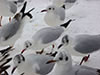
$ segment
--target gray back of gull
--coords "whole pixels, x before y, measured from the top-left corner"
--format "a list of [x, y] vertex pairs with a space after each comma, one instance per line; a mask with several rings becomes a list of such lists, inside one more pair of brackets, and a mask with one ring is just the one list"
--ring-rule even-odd
[[3, 38], [3, 40], [8, 40], [9, 39], [14, 35], [15, 35], [18, 30], [20, 26], [20, 22], [14, 19], [12, 21], [0, 28], [0, 39]]
[[100, 35], [83, 35], [81, 36], [80, 34], [79, 39], [77, 39], [77, 42], [74, 48], [75, 48], [75, 50], [81, 53], [90, 53], [98, 50], [99, 48], [100, 50]]

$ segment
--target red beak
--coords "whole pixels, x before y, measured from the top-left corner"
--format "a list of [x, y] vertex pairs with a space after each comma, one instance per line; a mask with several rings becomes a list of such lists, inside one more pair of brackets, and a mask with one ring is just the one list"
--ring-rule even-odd
[[47, 10], [43, 10], [40, 12], [47, 12]]
[[22, 54], [25, 52], [26, 48], [22, 50], [21, 53]]
[[58, 61], [56, 60], [49, 60], [49, 61], [45, 63], [47, 64], [54, 63]]

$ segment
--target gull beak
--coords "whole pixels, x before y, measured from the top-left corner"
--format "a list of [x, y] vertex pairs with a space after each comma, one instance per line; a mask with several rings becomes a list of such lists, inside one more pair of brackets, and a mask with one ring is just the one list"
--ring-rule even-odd
[[45, 63], [47, 64], [54, 63], [58, 61], [56, 60], [49, 60], [49, 61]]
[[26, 48], [22, 50], [21, 53], [22, 55], [26, 50]]
[[14, 71], [18, 68], [17, 67], [16, 65], [12, 70], [11, 74], [13, 75]]
[[47, 10], [43, 10], [40, 12], [47, 12]]
[[65, 44], [61, 44], [58, 46], [58, 50], [59, 49]]

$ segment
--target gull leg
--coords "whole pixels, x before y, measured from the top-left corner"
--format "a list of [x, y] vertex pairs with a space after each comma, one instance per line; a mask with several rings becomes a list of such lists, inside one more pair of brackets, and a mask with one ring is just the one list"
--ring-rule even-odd
[[11, 17], [9, 17], [9, 22], [11, 22]]
[[90, 56], [90, 53], [88, 56], [84, 56], [81, 61], [80, 64], [81, 66], [83, 62], [87, 62]]
[[0, 26], [2, 26], [1, 23], [3, 17], [1, 15], [0, 17]]
[[36, 54], [42, 54], [44, 51], [44, 49], [40, 50], [42, 51], [36, 51]]
[[52, 55], [52, 53], [55, 47], [55, 45], [53, 43], [52, 48], [50, 53], [46, 53], [46, 55]]

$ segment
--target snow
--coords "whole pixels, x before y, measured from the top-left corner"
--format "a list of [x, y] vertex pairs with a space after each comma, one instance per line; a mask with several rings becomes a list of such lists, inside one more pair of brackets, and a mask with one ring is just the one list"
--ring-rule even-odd
[[[100, 27], [99, 29], [100, 25], [100, 0], [78, 0], [71, 8], [67, 9], [66, 10], [66, 18], [65, 23], [68, 19], [73, 18], [71, 19], [76, 19], [75, 21], [71, 23], [69, 27], [67, 28], [65, 33], [62, 35], [66, 34], [70, 34], [69, 35], [73, 36], [77, 34], [84, 34], [82, 33], [89, 34], [99, 34], [100, 32]], [[49, 5], [51, 4], [51, 0], [27, 0], [28, 2], [27, 11], [32, 8], [34, 7], [36, 9], [32, 11], [33, 19], [29, 19], [25, 22], [25, 26], [22, 34], [20, 38], [16, 41], [15, 46], [14, 44], [15, 49], [12, 53], [11, 51], [11, 56], [15, 56], [17, 54], [24, 48], [24, 44], [23, 44], [26, 40], [31, 39], [32, 35], [34, 35], [34, 33], [38, 30], [42, 28], [47, 27], [47, 26], [44, 21], [43, 18], [45, 14], [46, 13], [41, 13], [40, 11], [45, 8]], [[86, 65], [90, 67], [99, 68], [100, 70], [100, 58], [99, 60], [100, 55], [100, 51], [94, 53], [92, 53], [90, 58], [88, 59], [90, 60], [82, 65]], [[79, 64], [79, 63], [82, 58], [83, 57], [79, 57], [73, 56], [73, 59], [74, 63]], [[4, 24], [6, 20], [6, 24], [8, 22], [8, 18], [4, 18], [2, 22], [2, 24]], [[23, 54], [27, 54], [31, 52], [31, 53], [35, 51], [28, 50]], [[12, 68], [12, 67], [8, 70], [10, 74], [10, 72]], [[18, 75], [17, 71], [16, 71], [14, 75]], [[56, 44], [58, 44], [60, 39], [59, 38]], [[11, 64], [13, 67], [12, 61]]]

